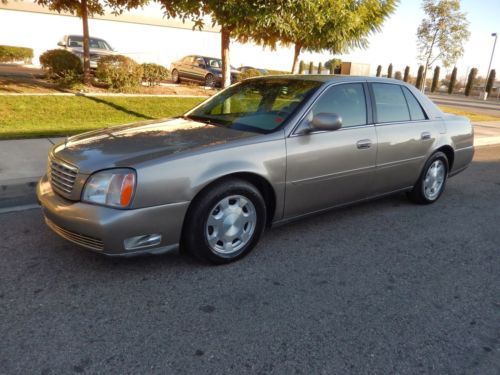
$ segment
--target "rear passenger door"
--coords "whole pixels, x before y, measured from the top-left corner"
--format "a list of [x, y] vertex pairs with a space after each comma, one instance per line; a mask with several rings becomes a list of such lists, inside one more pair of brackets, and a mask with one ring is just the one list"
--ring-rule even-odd
[[370, 83], [370, 90], [378, 142], [377, 165], [374, 185], [376, 194], [382, 194], [406, 188], [413, 186], [418, 178], [426, 158], [439, 135], [439, 124], [429, 119], [422, 107], [410, 90], [403, 85], [388, 83]]

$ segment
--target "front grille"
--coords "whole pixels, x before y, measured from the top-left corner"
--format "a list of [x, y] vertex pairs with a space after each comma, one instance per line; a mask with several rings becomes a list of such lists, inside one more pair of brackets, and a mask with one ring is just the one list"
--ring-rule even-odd
[[56, 233], [67, 240], [72, 242], [76, 244], [90, 249], [96, 251], [103, 251], [104, 247], [102, 240], [81, 234], [70, 231], [60, 227], [47, 218], [45, 218], [46, 224]]
[[71, 194], [76, 178], [78, 174], [78, 168], [58, 160], [54, 158], [49, 158], [48, 172], [49, 180], [53, 189], [57, 192], [64, 194]]

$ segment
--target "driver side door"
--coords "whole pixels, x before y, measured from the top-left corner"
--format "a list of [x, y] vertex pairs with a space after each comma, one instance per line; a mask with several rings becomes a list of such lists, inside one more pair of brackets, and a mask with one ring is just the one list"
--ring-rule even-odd
[[[367, 198], [372, 194], [377, 148], [377, 135], [372, 121], [371, 110], [367, 96], [367, 86], [363, 83], [346, 83], [332, 86], [325, 90], [313, 105], [294, 133], [286, 139], [287, 149], [287, 173], [285, 207], [285, 217], [289, 218], [326, 209]], [[335, 131], [315, 131], [307, 133], [301, 132], [318, 113], [334, 113], [342, 117], [342, 127]]]

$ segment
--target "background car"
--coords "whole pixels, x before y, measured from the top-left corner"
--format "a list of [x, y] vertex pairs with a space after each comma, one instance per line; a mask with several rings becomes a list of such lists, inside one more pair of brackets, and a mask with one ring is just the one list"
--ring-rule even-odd
[[265, 69], [252, 67], [250, 66], [243, 66], [237, 69], [243, 73], [249, 70], [255, 70], [259, 71], [262, 75], [268, 75], [268, 71]]
[[[171, 64], [172, 79], [174, 83], [178, 83], [182, 80], [184, 80], [200, 82], [206, 86], [211, 87], [220, 86], [222, 81], [222, 60], [217, 58], [195, 55], [191, 55]], [[237, 76], [241, 73], [233, 67], [231, 67], [231, 83], [233, 83], [237, 80]]]
[[[91, 36], [89, 42], [90, 48], [90, 67], [95, 70], [100, 57], [107, 55], [115, 55], [117, 54], [110, 45], [110, 44], [103, 39], [92, 37]], [[81, 59], [83, 64], [83, 36], [79, 35], [65, 35], [58, 45], [71, 52], [77, 56]]]

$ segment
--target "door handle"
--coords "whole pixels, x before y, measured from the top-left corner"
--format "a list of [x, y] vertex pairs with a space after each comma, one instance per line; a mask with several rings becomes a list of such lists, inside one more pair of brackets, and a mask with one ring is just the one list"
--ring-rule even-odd
[[421, 135], [421, 140], [427, 140], [431, 138], [431, 133], [429, 132], [422, 132]]
[[356, 144], [358, 149], [367, 149], [371, 147], [372, 143], [373, 142], [369, 139], [365, 139], [358, 141]]

